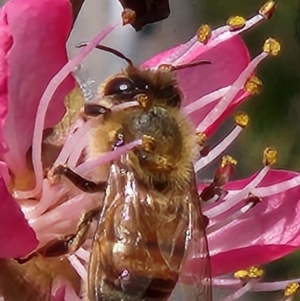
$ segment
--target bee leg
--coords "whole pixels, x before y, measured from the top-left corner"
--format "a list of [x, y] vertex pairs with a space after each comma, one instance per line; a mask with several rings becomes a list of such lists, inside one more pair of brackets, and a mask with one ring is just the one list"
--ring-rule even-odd
[[93, 117], [97, 117], [97, 116], [106, 114], [106, 113], [111, 111], [110, 109], [100, 105], [96, 104], [89, 103], [84, 106], [84, 113], [86, 116]]
[[85, 242], [90, 226], [94, 219], [98, 217], [102, 210], [102, 207], [99, 207], [87, 212], [82, 216], [81, 220], [78, 225], [76, 234], [71, 234], [64, 237], [60, 239], [56, 239], [51, 241], [43, 247], [30, 255], [26, 258], [16, 259], [20, 264], [24, 263], [28, 261], [37, 255], [41, 255], [45, 257], [53, 257], [62, 256], [62, 255], [75, 253], [81, 246]]
[[93, 193], [106, 190], [105, 189], [107, 184], [106, 182], [100, 182], [96, 183], [92, 181], [86, 179], [76, 173], [68, 167], [64, 165], [57, 165], [52, 172], [52, 176], [56, 177], [63, 176], [64, 176], [69, 180], [77, 187], [81, 190], [88, 193]]
[[101, 213], [102, 207], [99, 207], [85, 213], [82, 217], [78, 225], [76, 234], [67, 235], [61, 239], [55, 240], [50, 242], [45, 246], [41, 249], [36, 252], [46, 257], [54, 257], [59, 256], [70, 253], [75, 253], [85, 241], [91, 224], [99, 215]]

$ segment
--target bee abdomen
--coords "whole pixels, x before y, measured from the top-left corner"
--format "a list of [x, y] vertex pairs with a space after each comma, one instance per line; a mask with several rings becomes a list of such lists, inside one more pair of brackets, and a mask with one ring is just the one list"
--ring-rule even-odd
[[124, 284], [119, 283], [119, 285], [106, 280], [105, 279], [99, 289], [98, 295], [100, 297], [94, 301], [163, 301], [167, 300], [176, 285], [176, 281], [169, 279], [151, 279], [144, 277], [134, 277], [131, 281]]

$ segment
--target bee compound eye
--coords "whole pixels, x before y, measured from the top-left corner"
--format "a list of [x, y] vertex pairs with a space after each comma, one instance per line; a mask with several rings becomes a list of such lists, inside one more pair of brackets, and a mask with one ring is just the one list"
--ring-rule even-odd
[[107, 83], [104, 89], [104, 95], [129, 95], [136, 89], [135, 85], [129, 78], [123, 77], [116, 77]]

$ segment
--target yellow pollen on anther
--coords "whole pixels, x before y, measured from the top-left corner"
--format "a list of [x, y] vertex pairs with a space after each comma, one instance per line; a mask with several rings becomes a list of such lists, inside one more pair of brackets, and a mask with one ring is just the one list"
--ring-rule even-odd
[[222, 157], [221, 163], [220, 165], [222, 168], [229, 164], [232, 165], [236, 165], [237, 163], [237, 161], [235, 159], [228, 155], [226, 155]]
[[140, 94], [136, 96], [136, 99], [139, 103], [142, 108], [147, 109], [149, 108], [151, 104], [151, 100], [149, 98], [146, 94]]
[[262, 86], [262, 82], [259, 78], [255, 76], [251, 76], [247, 81], [244, 86], [244, 89], [252, 95], [257, 94], [260, 92]]
[[272, 16], [275, 10], [276, 5], [275, 1], [271, 1], [273, 0], [267, 2], [260, 8], [259, 13], [259, 14], [268, 19], [269, 18]]
[[280, 52], [281, 48], [281, 46], [279, 42], [272, 38], [268, 38], [265, 42], [263, 47], [263, 51], [273, 56], [275, 56]]
[[136, 14], [135, 11], [132, 10], [128, 8], [126, 8], [122, 13], [122, 17], [123, 25], [129, 24], [133, 24], [136, 18]]
[[248, 271], [249, 275], [248, 273], [249, 278], [256, 279], [254, 278], [259, 278], [263, 276], [264, 272], [261, 268], [254, 266], [253, 266], [249, 268]]
[[264, 272], [261, 268], [253, 266], [246, 270], [240, 270], [234, 273], [234, 277], [238, 279], [247, 279], [247, 280], [259, 278], [263, 276]]
[[275, 149], [271, 148], [266, 148], [263, 153], [263, 164], [266, 166], [272, 165], [276, 163], [277, 159], [277, 151]]
[[204, 147], [206, 143], [207, 137], [205, 133], [201, 132], [200, 132], [196, 134], [196, 140], [199, 146], [200, 146]]
[[246, 25], [246, 19], [240, 16], [232, 16], [227, 20], [227, 24], [230, 28], [231, 31], [233, 31], [241, 29]]
[[202, 24], [197, 31], [197, 33], [198, 41], [204, 44], [207, 44], [211, 36], [211, 33], [212, 31], [210, 26], [206, 24]]
[[246, 270], [238, 270], [238, 271], [234, 273], [234, 277], [238, 279], [243, 279], [247, 277], [248, 277], [248, 271]]
[[149, 152], [153, 152], [156, 148], [156, 143], [154, 138], [150, 136], [146, 135], [144, 135], [142, 141], [142, 147], [144, 151]]
[[161, 71], [171, 71], [173, 70], [173, 66], [170, 64], [162, 64], [158, 66], [158, 70]]
[[295, 294], [299, 288], [299, 283], [293, 282], [291, 283], [289, 283], [286, 287], [284, 293], [285, 297], [287, 297], [291, 296]]
[[235, 115], [235, 120], [236, 124], [244, 128], [245, 127], [248, 125], [249, 121], [249, 116], [247, 114], [240, 112]]

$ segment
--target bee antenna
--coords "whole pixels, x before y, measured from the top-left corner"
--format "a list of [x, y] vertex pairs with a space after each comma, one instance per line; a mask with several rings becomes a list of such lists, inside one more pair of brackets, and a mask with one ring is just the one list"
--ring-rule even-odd
[[200, 61], [196, 61], [191, 63], [174, 66], [172, 66], [172, 70], [174, 71], [188, 68], [197, 66], [202, 65], [212, 64], [211, 63], [211, 61], [207, 60], [198, 60]]
[[[105, 51], [111, 53], [120, 58], [124, 60], [131, 66], [133, 66], [133, 62], [127, 57], [122, 53], [115, 49], [107, 46], [101, 45], [100, 44], [96, 46], [97, 49]], [[87, 46], [88, 43], [87, 42], [83, 42], [78, 44], [77, 43], [76, 47], [79, 48]]]

